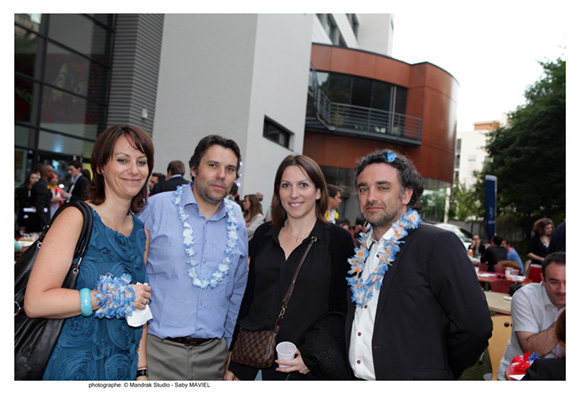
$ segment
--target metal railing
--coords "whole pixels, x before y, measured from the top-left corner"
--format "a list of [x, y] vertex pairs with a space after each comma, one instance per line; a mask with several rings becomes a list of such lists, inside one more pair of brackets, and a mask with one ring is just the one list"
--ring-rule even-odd
[[421, 140], [422, 123], [422, 119], [393, 112], [358, 106], [332, 102], [319, 88], [315, 69], [310, 74], [309, 92], [316, 111], [318, 120], [331, 130], [338, 129], [345, 131], [350, 130], [367, 134], [374, 136], [382, 136], [386, 139], [408, 140], [410, 142], [420, 144]]

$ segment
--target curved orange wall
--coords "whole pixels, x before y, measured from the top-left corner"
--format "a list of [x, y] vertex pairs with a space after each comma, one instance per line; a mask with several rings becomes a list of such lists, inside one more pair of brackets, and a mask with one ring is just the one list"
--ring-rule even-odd
[[317, 71], [327, 71], [354, 75], [384, 81], [408, 88], [406, 114], [423, 119], [421, 146], [406, 145], [361, 138], [306, 131], [305, 136], [303, 153], [313, 158], [321, 165], [346, 168], [354, 168], [356, 159], [376, 149], [389, 148], [397, 150], [409, 156], [414, 162], [422, 176], [439, 180], [452, 184], [453, 180], [457, 118], [457, 98], [459, 85], [453, 76], [444, 70], [430, 63], [408, 64], [395, 59], [372, 53], [339, 47], [313, 44], [312, 49], [311, 60]]

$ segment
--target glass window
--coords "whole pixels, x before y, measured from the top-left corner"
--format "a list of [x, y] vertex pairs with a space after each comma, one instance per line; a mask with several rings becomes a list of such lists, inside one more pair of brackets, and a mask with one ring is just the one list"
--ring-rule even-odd
[[[39, 32], [42, 20], [42, 14], [15, 14], [15, 22], [35, 32]], [[22, 30], [23, 29], [17, 28], [18, 29]]]
[[[79, 156], [90, 157], [90, 153], [94, 144], [94, 142], [78, 139], [59, 134], [41, 131], [40, 130], [39, 137], [38, 149], [49, 152], [62, 153], [77, 155]], [[85, 152], [89, 152], [87, 156]]]
[[104, 107], [98, 105], [94, 103], [62, 91], [58, 89], [46, 86], [44, 90], [41, 120], [41, 127], [58, 131], [82, 137], [96, 139], [96, 133], [92, 131], [98, 126], [99, 119], [104, 119]]
[[15, 113], [15, 122], [24, 122], [28, 123], [31, 122], [32, 116], [33, 96], [34, 98], [35, 90], [40, 92], [40, 85], [32, 82], [28, 80], [16, 77], [15, 80], [15, 101], [14, 105]]
[[15, 126], [14, 135], [14, 142], [15, 146], [21, 146], [25, 147], [29, 146], [29, 142], [30, 134], [31, 130], [29, 128], [20, 126]]
[[352, 81], [352, 86], [351, 105], [359, 106], [369, 108], [371, 107], [372, 89], [372, 80], [364, 78], [354, 77]]
[[49, 43], [47, 47], [47, 51], [45, 71], [45, 82], [67, 91], [83, 96], [89, 96], [93, 99], [101, 101], [105, 100], [107, 77], [107, 71], [104, 67], [92, 62], [87, 58], [75, 54], [55, 44]]
[[379, 81], [374, 81], [372, 91], [372, 102], [371, 107], [375, 109], [386, 111], [391, 111], [391, 94], [393, 86], [387, 83]]
[[37, 53], [41, 52], [39, 46], [41, 42], [36, 34], [23, 29], [15, 28], [15, 72], [27, 75], [31, 77], [35, 77], [35, 66], [37, 62]]
[[263, 136], [268, 139], [286, 148], [289, 148], [290, 140], [292, 133], [283, 127], [273, 121], [266, 116], [264, 122]]
[[83, 15], [75, 14], [51, 14], [48, 32], [50, 38], [86, 56], [99, 61], [104, 61], [103, 56], [107, 54], [106, 50], [107, 38], [107, 30], [97, 25], [89, 18]]

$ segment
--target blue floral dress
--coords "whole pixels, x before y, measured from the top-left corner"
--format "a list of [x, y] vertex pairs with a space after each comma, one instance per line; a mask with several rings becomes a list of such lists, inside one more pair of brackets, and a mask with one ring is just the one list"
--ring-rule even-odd
[[[117, 319], [97, 318], [94, 314], [89, 317], [78, 316], [66, 319], [62, 332], [45, 370], [43, 379], [48, 380], [135, 380], [137, 368], [139, 343], [142, 335], [142, 327], [135, 328], [128, 325], [125, 318]], [[82, 261], [76, 289], [86, 288], [93, 289], [100, 276], [109, 273], [116, 277], [126, 273], [131, 275], [131, 284], [148, 282], [144, 258], [146, 243], [145, 225], [133, 215], [134, 226], [131, 235], [127, 237], [105, 226], [97, 213], [93, 209], [93, 228], [89, 246]]]

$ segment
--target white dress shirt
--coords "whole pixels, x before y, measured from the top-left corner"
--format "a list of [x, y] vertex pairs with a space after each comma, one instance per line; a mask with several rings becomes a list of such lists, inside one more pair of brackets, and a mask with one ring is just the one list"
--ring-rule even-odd
[[[351, 333], [349, 355], [349, 362], [356, 377], [365, 380], [376, 380], [372, 350], [372, 342], [376, 312], [377, 308], [380, 291], [373, 288], [373, 294], [371, 298], [364, 307], [356, 307]], [[391, 227], [383, 236], [380, 243], [373, 241], [369, 250], [369, 255], [366, 261], [365, 266], [361, 275], [362, 280], [365, 281], [369, 274], [378, 266], [379, 262], [378, 254], [385, 252], [384, 244], [395, 234]], [[374, 233], [371, 233], [369, 239], [374, 239]], [[388, 270], [384, 275], [389, 275]]]

